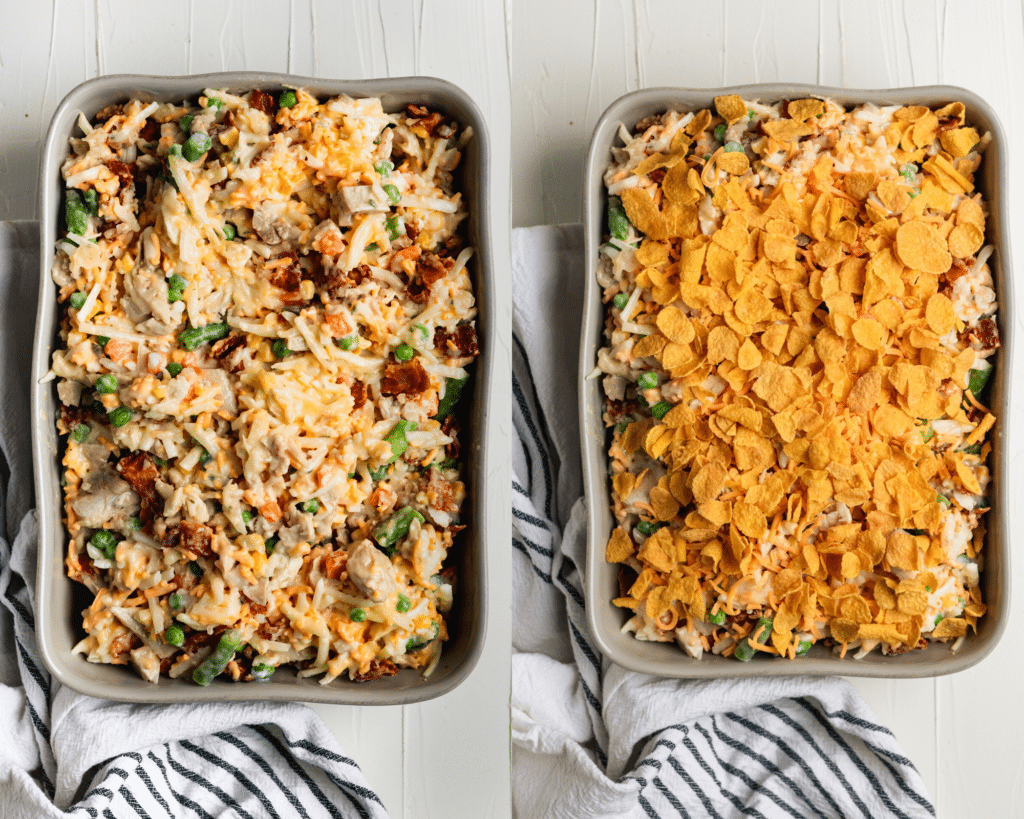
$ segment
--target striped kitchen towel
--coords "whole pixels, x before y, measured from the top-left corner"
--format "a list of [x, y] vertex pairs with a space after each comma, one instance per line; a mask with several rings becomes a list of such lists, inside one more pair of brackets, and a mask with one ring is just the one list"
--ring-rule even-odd
[[344, 754], [317, 715], [305, 705], [257, 703], [159, 707], [108, 702], [76, 694], [51, 680], [36, 649], [33, 610], [37, 529], [33, 498], [29, 427], [29, 363], [37, 294], [38, 226], [34, 223], [0, 223], [0, 570], [0, 777], [0, 815], [6, 819], [39, 819], [66, 815], [80, 817], [275, 817], [383, 819], [388, 814], [354, 762]]
[[696, 682], [661, 679], [627, 671], [603, 659], [590, 636], [584, 613], [585, 522], [577, 417], [577, 367], [583, 281], [582, 229], [575, 226], [521, 229], [513, 232], [513, 610], [515, 614], [512, 697], [514, 813], [519, 817], [801, 817], [934, 817], [919, 773], [852, 688], [842, 680], [803, 677]]

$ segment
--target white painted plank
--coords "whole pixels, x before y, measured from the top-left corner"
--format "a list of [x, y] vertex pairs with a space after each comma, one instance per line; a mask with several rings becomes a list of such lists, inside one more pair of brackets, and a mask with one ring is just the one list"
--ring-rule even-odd
[[232, 70], [288, 72], [292, 15], [289, 4], [270, 0], [230, 0], [224, 3], [190, 1], [187, 12], [182, 9], [181, 14], [188, 22], [188, 50], [187, 73], [203, 73]]
[[96, 48], [99, 74], [136, 74], [177, 75], [188, 73], [189, 15], [186, 6], [170, 3], [154, 3], [147, 7], [144, 20], [139, 17], [139, 4], [120, 0], [98, 0], [95, 7], [97, 33]]

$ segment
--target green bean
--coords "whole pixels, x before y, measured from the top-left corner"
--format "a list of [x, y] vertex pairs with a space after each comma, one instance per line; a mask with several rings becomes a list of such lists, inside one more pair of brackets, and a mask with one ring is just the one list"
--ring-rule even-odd
[[83, 201], [89, 213], [94, 216], [98, 216], [99, 208], [99, 195], [95, 188], [90, 188], [82, 194]]
[[714, 130], [714, 136], [717, 141], [722, 142], [727, 128], [726, 124], [719, 124]]
[[943, 495], [939, 494], [936, 498], [937, 502], [948, 508], [952, 507], [952, 502], [948, 498]]
[[285, 90], [280, 94], [278, 102], [279, 108], [290, 108], [297, 104], [297, 96], [293, 90]]
[[369, 244], [363, 249], [367, 253], [379, 252], [380, 248], [379, 243], [373, 242]]
[[772, 632], [773, 624], [773, 619], [769, 617], [760, 617], [755, 627], [751, 633], [752, 641], [759, 645], [765, 645]]
[[424, 518], [417, 510], [410, 506], [406, 506], [395, 513], [372, 530], [372, 537], [380, 547], [386, 550], [392, 549], [399, 540], [407, 535], [411, 524], [415, 520], [424, 523]]
[[207, 97], [207, 101], [205, 107], [212, 108], [218, 111], [222, 109], [224, 105], [223, 101], [217, 98], [213, 97]]
[[278, 358], [284, 358], [292, 352], [288, 347], [284, 339], [279, 338], [273, 342], [271, 349], [273, 354]]
[[183, 368], [183, 365], [177, 362], [171, 362], [168, 363], [166, 368], [168, 372], [173, 378], [180, 374]]
[[796, 656], [803, 656], [807, 654], [810, 650], [812, 646], [812, 642], [808, 640], [801, 640], [798, 645], [796, 653]]
[[664, 525], [646, 520], [640, 520], [636, 527], [641, 534], [648, 537], [652, 535]]
[[431, 334], [426, 326], [420, 323], [413, 324], [413, 328], [420, 332], [424, 341], [428, 340]]
[[459, 463], [457, 458], [444, 458], [437, 466], [438, 469], [447, 470], [458, 469]]
[[385, 228], [391, 241], [395, 241], [401, 236], [406, 234], [406, 230], [403, 218], [399, 215], [395, 215], [386, 220], [385, 224]]
[[390, 173], [394, 168], [393, 163], [386, 161], [382, 161], [374, 165], [375, 170], [381, 177], [388, 177]]
[[79, 291], [71, 294], [69, 301], [71, 307], [78, 310], [84, 305], [87, 298], [86, 293]]
[[276, 669], [273, 665], [265, 663], [261, 663], [252, 665], [252, 673], [254, 681], [259, 682], [264, 682], [270, 679]]
[[359, 338], [358, 334], [353, 334], [339, 339], [338, 344], [342, 350], [351, 351], [358, 344]]
[[392, 184], [383, 185], [383, 189], [387, 195], [389, 202], [393, 205], [397, 205], [401, 199], [401, 194], [398, 188]]
[[407, 432], [416, 429], [416, 423], [402, 419], [399, 419], [395, 425], [385, 438], [385, 441], [391, 446], [392, 456], [387, 463], [391, 463], [398, 459], [408, 449], [408, 441], [406, 437]]
[[304, 502], [300, 507], [302, 512], [315, 515], [320, 510], [320, 500], [313, 498]]
[[621, 202], [620, 197], [610, 197], [608, 207], [607, 222], [609, 233], [612, 239], [622, 241], [626, 240], [629, 231], [630, 223]]
[[208, 135], [202, 132], [198, 132], [192, 134], [185, 143], [183, 149], [184, 158], [189, 162], [195, 162], [201, 158], [212, 146], [212, 141]]
[[724, 610], [719, 610], [711, 614], [707, 618], [709, 623], [716, 625], [721, 625], [725, 623], [726, 617]]
[[275, 536], [265, 538], [264, 543], [265, 547], [265, 551], [268, 556], [272, 555], [279, 541], [279, 538]]
[[968, 388], [973, 395], [977, 397], [986, 385], [993, 371], [993, 367], [990, 366], [983, 369], [972, 369], [969, 371], [968, 384]]
[[178, 339], [180, 346], [187, 351], [193, 351], [198, 347], [206, 343], [224, 338], [230, 331], [230, 326], [226, 323], [219, 323], [196, 328], [191, 328], [180, 333]]
[[406, 362], [412, 359], [415, 354], [415, 350], [409, 345], [401, 342], [395, 350], [395, 358], [399, 361]]
[[172, 625], [167, 627], [164, 633], [164, 642], [173, 646], [182, 646], [184, 642], [184, 631], [179, 625]]
[[724, 152], [743, 152], [744, 150], [742, 144], [738, 142], [734, 141], [726, 142], [724, 146]]
[[99, 530], [94, 533], [90, 539], [89, 543], [102, 552], [107, 559], [113, 560], [115, 556], [115, 552], [117, 541], [114, 534], [106, 530]]
[[441, 421], [445, 419], [455, 407], [468, 380], [468, 376], [462, 379], [450, 378], [446, 378], [445, 383], [445, 391], [438, 404], [438, 409], [433, 418], [436, 420]]
[[368, 470], [371, 478], [374, 482], [380, 481], [387, 475], [388, 469], [388, 465], [386, 464], [376, 469], [371, 468]]
[[132, 419], [132, 410], [124, 406], [119, 406], [109, 413], [108, 418], [111, 424], [115, 427], [123, 427]]
[[922, 442], [927, 443], [932, 440], [935, 434], [934, 429], [929, 422], [926, 426], [921, 429], [921, 434]]
[[190, 561], [188, 567], [193, 576], [198, 577], [203, 577], [203, 569], [197, 561]]
[[209, 685], [215, 677], [222, 673], [234, 656], [235, 652], [239, 649], [242, 643], [241, 637], [237, 630], [232, 629], [223, 633], [215, 649], [193, 672], [192, 679], [196, 684], [204, 686]]
[[65, 217], [69, 233], [77, 234], [83, 237], [87, 229], [87, 219], [88, 213], [79, 191], [75, 189], [69, 189], [66, 194], [65, 211]]
[[181, 130], [187, 133], [190, 133], [192, 124], [195, 116], [191, 114], [186, 114], [181, 117], [178, 124]]
[[103, 336], [97, 336], [96, 340], [100, 347], [104, 349], [109, 342], [111, 337]]
[[745, 637], [737, 643], [733, 656], [738, 660], [742, 662], [749, 662], [755, 655], [757, 651], [751, 647], [749, 638]]
[[75, 442], [80, 443], [84, 442], [88, 437], [90, 433], [90, 429], [89, 425], [83, 422], [76, 425], [71, 432], [71, 437]]

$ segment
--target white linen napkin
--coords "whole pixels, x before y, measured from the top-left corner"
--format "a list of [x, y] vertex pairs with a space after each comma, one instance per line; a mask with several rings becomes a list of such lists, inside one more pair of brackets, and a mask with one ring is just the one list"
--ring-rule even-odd
[[935, 815], [917, 770], [851, 687], [843, 680], [802, 677], [696, 682], [662, 679], [626, 671], [598, 654], [584, 616], [585, 521], [577, 417], [577, 368], [584, 276], [581, 227], [561, 226], [513, 230], [513, 549], [513, 808], [517, 817], [734, 817], [922, 817]]
[[7, 819], [36, 819], [66, 815], [92, 816], [212, 817], [216, 816], [386, 819], [387, 813], [354, 761], [346, 756], [317, 715], [305, 705], [258, 703], [151, 706], [109, 702], [77, 694], [53, 681], [41, 661], [35, 643], [33, 605], [36, 568], [37, 526], [33, 495], [29, 424], [29, 370], [38, 288], [38, 227], [37, 223], [0, 223], [0, 737], [0, 815]]

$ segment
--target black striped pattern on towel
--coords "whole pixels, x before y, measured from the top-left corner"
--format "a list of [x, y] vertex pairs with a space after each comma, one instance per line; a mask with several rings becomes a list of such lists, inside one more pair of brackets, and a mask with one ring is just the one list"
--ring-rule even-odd
[[[754, 817], [900, 819], [934, 816], [934, 810], [924, 792], [919, 775], [910, 760], [902, 756], [890, 730], [843, 711], [825, 712], [816, 698], [786, 698], [762, 706], [713, 714], [684, 724], [666, 725], [640, 744], [637, 765], [617, 781], [635, 781], [637, 815], [653, 817]], [[589, 634], [584, 615], [584, 586], [580, 569], [561, 549], [560, 522], [566, 513], [556, 508], [555, 476], [560, 467], [523, 342], [514, 334], [513, 355], [513, 560], [528, 561], [531, 571], [565, 600], [574, 657], [579, 670], [588, 713], [595, 728], [597, 763], [606, 769], [609, 742], [602, 715], [602, 659]]]

